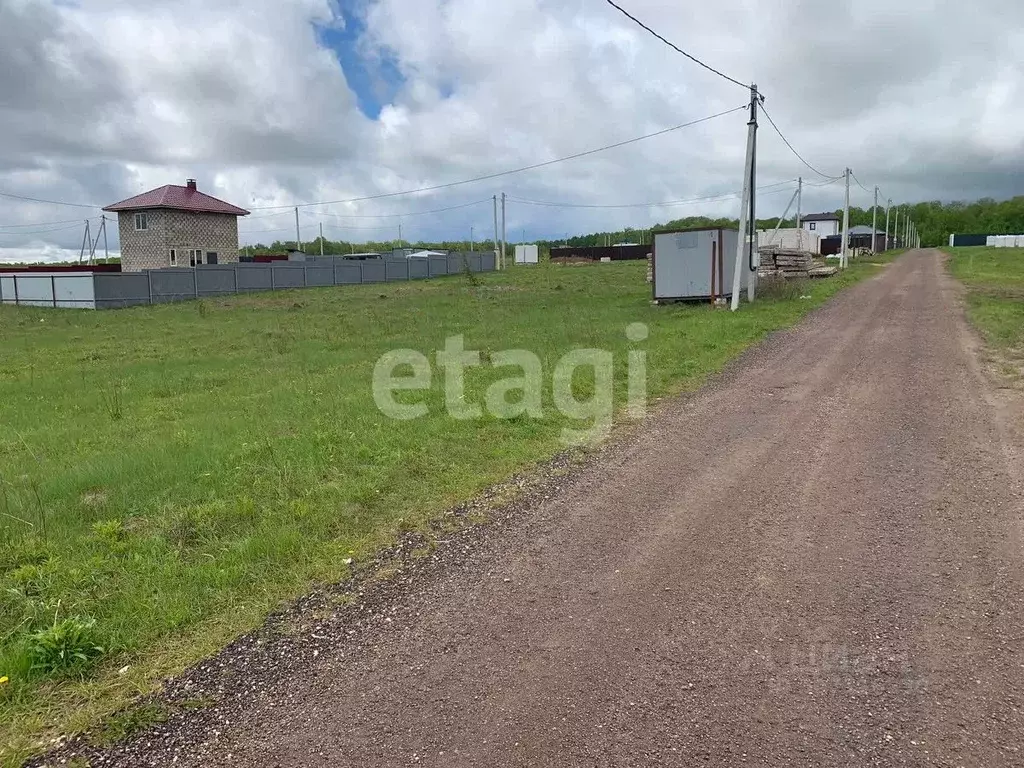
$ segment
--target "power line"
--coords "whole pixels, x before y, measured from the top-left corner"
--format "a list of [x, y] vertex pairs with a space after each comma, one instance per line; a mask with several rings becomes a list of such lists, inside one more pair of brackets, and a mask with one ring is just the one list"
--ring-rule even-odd
[[26, 232], [22, 231], [12, 232], [0, 232], [0, 236], [25, 236], [47, 234], [81, 228], [83, 222], [81, 221], [69, 226], [64, 226]]
[[511, 175], [552, 165], [632, 144], [715, 119], [736, 112], [747, 109], [748, 105], [744, 105], [652, 133], [566, 156], [505, 171], [497, 172], [463, 180], [397, 192], [385, 193], [348, 199], [284, 205], [262, 206], [251, 206], [252, 210], [266, 210], [323, 205], [332, 205], [394, 197], [449, 188]]
[[378, 214], [339, 214], [323, 211], [303, 211], [312, 215], [317, 215], [328, 216], [336, 218], [400, 218], [440, 213], [466, 208], [485, 203], [491, 203], [491, 197], [484, 200], [480, 200], [468, 203], [430, 210], [424, 211], [415, 211], [404, 213]]
[[78, 219], [43, 222], [39, 222], [12, 224], [0, 224], [0, 230], [7, 229], [16, 229], [56, 225], [78, 223], [84, 222], [84, 219]]
[[0, 191], [0, 197], [3, 197], [31, 202], [84, 208], [93, 209], [99, 209], [101, 206], [89, 205], [85, 204], [34, 198]]
[[842, 177], [840, 176], [832, 176], [824, 173], [813, 166], [800, 155], [774, 122], [771, 116], [765, 108], [763, 102], [760, 105], [762, 111], [765, 115], [773, 128], [793, 154], [806, 166], [815, 173], [826, 179], [834, 180]]
[[[509, 200], [529, 205], [565, 208], [598, 209], [640, 208], [666, 207], [704, 202], [713, 202], [737, 198], [740, 193], [731, 192], [718, 195], [679, 200], [649, 203], [605, 204], [584, 204], [562, 203], [532, 200], [511, 196]], [[795, 183], [796, 179], [775, 183], [758, 187], [758, 190], [766, 190]], [[777, 189], [772, 192], [765, 192], [766, 195], [789, 190]]]
[[743, 88], [749, 88], [749, 85], [743, 83], [729, 76], [709, 65], [687, 52], [677, 46], [652, 29], [611, 0], [606, 0], [607, 3], [658, 39], [676, 51], [702, 67], [723, 78]]
[[851, 175], [854, 180], [861, 189], [869, 194], [873, 194], [873, 190], [869, 190], [865, 187], [863, 185], [851, 170]]

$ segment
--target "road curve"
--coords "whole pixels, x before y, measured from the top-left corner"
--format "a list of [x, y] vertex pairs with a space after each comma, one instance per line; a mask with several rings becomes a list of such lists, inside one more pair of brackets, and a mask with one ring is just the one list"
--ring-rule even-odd
[[375, 642], [329, 652], [223, 727], [201, 750], [178, 754], [177, 765], [326, 766], [898, 766], [1024, 766], [1024, 524], [1021, 411], [984, 371], [938, 251], [911, 252], [746, 356], [732, 371], [696, 395], [662, 404], [641, 435], [613, 449], [565, 490], [542, 502], [522, 530], [511, 525], [490, 557], [433, 578], [404, 596]]

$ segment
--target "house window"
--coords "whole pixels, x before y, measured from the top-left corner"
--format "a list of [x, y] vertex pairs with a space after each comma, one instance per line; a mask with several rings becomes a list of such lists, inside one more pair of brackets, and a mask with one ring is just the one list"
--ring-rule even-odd
[[135, 228], [136, 231], [148, 230], [147, 212], [140, 212], [135, 214], [134, 218]]
[[203, 264], [203, 251], [200, 249], [194, 249], [190, 251], [190, 266], [194, 267]]
[[177, 258], [176, 249], [169, 249], [169, 266], [173, 267], [177, 266]]
[[815, 231], [816, 229], [816, 223], [814, 222], [810, 222], [809, 225], [809, 230], [811, 231]]
[[218, 252], [206, 251], [206, 263], [209, 265], [214, 265], [218, 264]]

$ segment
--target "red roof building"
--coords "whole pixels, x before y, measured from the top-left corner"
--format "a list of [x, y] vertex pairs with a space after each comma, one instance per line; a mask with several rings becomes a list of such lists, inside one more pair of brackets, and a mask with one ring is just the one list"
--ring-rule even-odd
[[197, 266], [238, 261], [238, 218], [250, 212], [197, 190], [196, 180], [188, 179], [185, 186], [167, 185], [107, 206], [103, 210], [118, 213], [122, 271], [133, 272], [151, 269]]

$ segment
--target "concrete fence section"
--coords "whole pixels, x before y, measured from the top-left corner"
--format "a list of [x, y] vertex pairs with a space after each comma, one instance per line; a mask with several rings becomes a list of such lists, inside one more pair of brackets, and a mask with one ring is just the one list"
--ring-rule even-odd
[[412, 280], [462, 273], [468, 268], [471, 272], [494, 271], [496, 258], [491, 251], [412, 259], [405, 258], [356, 261], [318, 259], [311, 262], [238, 263], [218, 265], [201, 265], [194, 268], [171, 268], [130, 273], [105, 272], [27, 271], [0, 272], [0, 303], [27, 306], [104, 309], [173, 302], [251, 292]]

